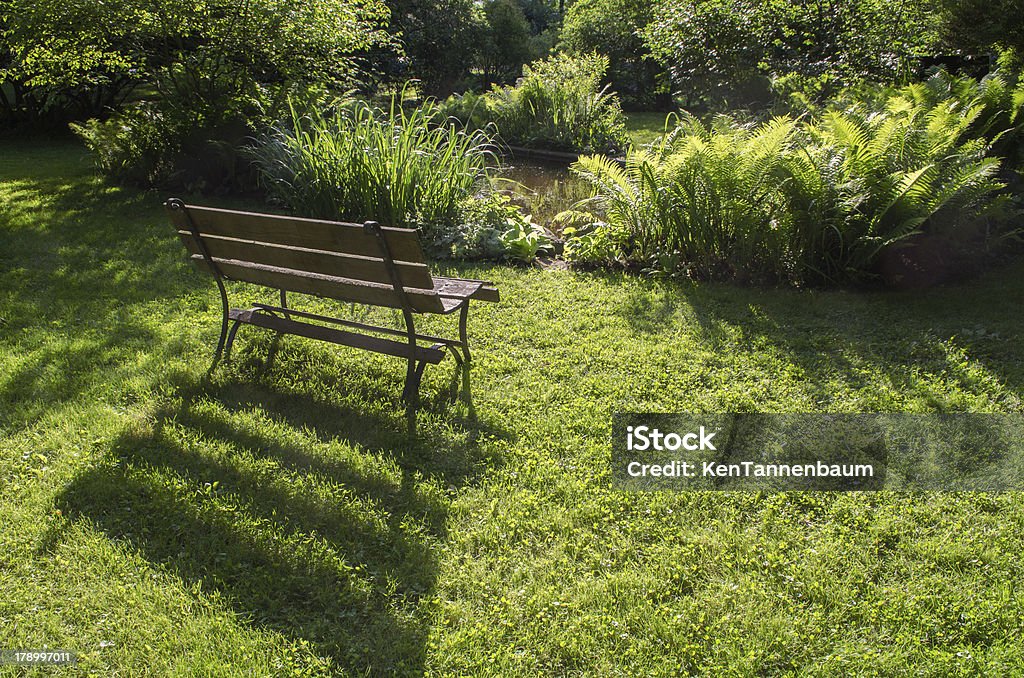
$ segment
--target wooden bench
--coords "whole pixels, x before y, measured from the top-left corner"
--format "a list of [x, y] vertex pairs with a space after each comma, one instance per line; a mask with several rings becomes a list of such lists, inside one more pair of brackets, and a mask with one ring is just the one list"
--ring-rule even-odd
[[[416, 230], [384, 227], [373, 221], [357, 224], [236, 211], [189, 205], [174, 197], [165, 202], [171, 221], [194, 263], [214, 276], [220, 293], [223, 313], [221, 331], [212, 366], [229, 357], [236, 332], [242, 323], [407, 359], [407, 370], [403, 394], [410, 429], [414, 431], [419, 385], [425, 365], [439, 363], [448, 349], [462, 372], [463, 395], [472, 409], [469, 381], [470, 355], [466, 330], [470, 300], [497, 302], [500, 294], [494, 285], [483, 281], [433, 276], [427, 268]], [[347, 302], [401, 309], [406, 329], [389, 328], [299, 311], [288, 306], [287, 292], [297, 292]], [[280, 305], [256, 304], [247, 309], [231, 308], [223, 280], [243, 281], [280, 291]], [[420, 313], [449, 314], [460, 311], [458, 340], [416, 333], [414, 315]]]

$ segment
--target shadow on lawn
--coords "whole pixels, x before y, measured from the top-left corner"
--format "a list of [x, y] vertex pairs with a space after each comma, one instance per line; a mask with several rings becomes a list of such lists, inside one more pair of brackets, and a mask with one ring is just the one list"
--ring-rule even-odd
[[70, 314], [87, 319], [129, 304], [176, 296], [184, 282], [185, 260], [180, 251], [170, 246], [177, 241], [161, 210], [154, 210], [160, 199], [152, 194], [105, 186], [96, 177], [83, 177], [74, 182], [66, 177], [13, 182], [15, 189], [0, 212], [0, 261], [6, 259], [9, 266], [4, 273], [12, 276], [18, 293], [14, 298], [18, 311], [32, 312], [31, 320], [67, 319]]
[[0, 379], [0, 420], [15, 426], [29, 424], [47, 411], [73, 399], [110, 376], [110, 372], [152, 345], [156, 337], [148, 324], [154, 314], [152, 302], [179, 298], [184, 293], [187, 272], [179, 255], [168, 246], [174, 237], [170, 227], [155, 228], [154, 219], [164, 216], [153, 210], [153, 195], [106, 186], [95, 175], [90, 163], [65, 159], [46, 147], [24, 154], [22, 164], [0, 163], [0, 346], [13, 345], [21, 359], [10, 364], [10, 372]]
[[[865, 371], [866, 365], [878, 368], [895, 391], [911, 388], [921, 372], [959, 380], [965, 391], [975, 390], [971, 379], [946, 352], [949, 345], [966, 346], [969, 358], [979, 363], [1019, 397], [1024, 393], [1024, 377], [1016, 341], [1024, 331], [1020, 315], [1006, 311], [1024, 302], [1024, 286], [1019, 282], [1024, 264], [1017, 261], [974, 281], [913, 292], [795, 292], [711, 284], [697, 285], [649, 280], [637, 281], [641, 290], [628, 296], [618, 311], [637, 333], [652, 334], [682, 320], [705, 342], [715, 348], [728, 341], [727, 350], [761, 350], [768, 344], [800, 369], [826, 402], [832, 395], [831, 379], [840, 379], [855, 389], [867, 387], [871, 378]], [[932, 404], [941, 411], [946, 406], [938, 400]]]
[[[422, 673], [430, 622], [419, 602], [430, 594], [437, 576], [436, 548], [446, 537], [447, 502], [452, 489], [471, 481], [479, 469], [501, 461], [485, 457], [474, 441], [476, 431], [461, 429], [454, 434], [411, 439], [395, 423], [323, 402], [311, 396], [229, 381], [222, 384], [196, 384], [145, 428], [120, 436], [105, 460], [74, 480], [56, 502], [68, 517], [86, 520], [112, 538], [125, 541], [150, 561], [192, 585], [219, 592], [244, 621], [308, 643], [338, 669], [369, 674]], [[56, 533], [46, 541], [48, 549], [61, 537]]]

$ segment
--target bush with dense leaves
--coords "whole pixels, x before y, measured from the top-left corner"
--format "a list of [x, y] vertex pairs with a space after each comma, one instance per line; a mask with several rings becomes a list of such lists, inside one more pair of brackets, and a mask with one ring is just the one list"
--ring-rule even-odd
[[477, 57], [478, 45], [484, 27], [481, 13], [473, 0], [435, 0], [427, 3], [417, 0], [387, 0], [390, 11], [389, 31], [395, 39], [391, 50], [378, 56], [368, 64], [371, 69], [381, 71], [380, 76], [386, 80], [401, 82], [416, 78], [425, 93], [434, 96], [447, 96], [465, 78]]
[[69, 121], [102, 115], [110, 108], [118, 106], [141, 82], [153, 60], [151, 47], [158, 43], [157, 29], [148, 5], [129, 0], [94, 2], [90, 0], [0, 0], [0, 132], [29, 129], [60, 128]]
[[648, 0], [578, 0], [569, 7], [559, 37], [559, 49], [569, 54], [582, 54], [599, 53], [609, 58], [609, 65], [606, 77], [610, 85], [620, 96], [625, 106], [632, 110], [671, 110], [672, 104], [670, 84], [666, 70], [655, 61], [643, 40], [642, 31], [653, 18], [653, 3]]
[[972, 53], [985, 53], [997, 48], [1012, 50], [1018, 58], [1024, 58], [1024, 13], [1018, 0], [932, 0], [938, 16], [941, 36], [948, 45]]

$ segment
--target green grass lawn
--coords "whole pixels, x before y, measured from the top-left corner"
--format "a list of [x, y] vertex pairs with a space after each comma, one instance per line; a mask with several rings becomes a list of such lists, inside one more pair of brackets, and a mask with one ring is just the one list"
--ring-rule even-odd
[[[243, 327], [233, 363], [204, 378], [220, 326], [214, 282], [190, 267], [159, 206], [164, 195], [106, 187], [83, 152], [71, 143], [0, 145], [0, 525], [0, 649], [57, 647], [80, 653], [75, 675], [127, 676], [392, 674], [477, 675], [780, 675], [1010, 675], [1024, 667], [1024, 505], [1020, 494], [622, 493], [609, 487], [610, 416], [614, 411], [1020, 411], [1024, 380], [1024, 261], [996, 270], [973, 283], [912, 294], [777, 291], [659, 282], [620, 275], [441, 264], [438, 271], [495, 280], [504, 300], [471, 312], [476, 421], [441, 397], [455, 372], [449, 360], [425, 373], [419, 439], [407, 438], [399, 398], [405, 366], [396, 360], [287, 336], [275, 346], [267, 332]], [[422, 330], [439, 330], [452, 319], [430, 318]], [[328, 303], [309, 300], [306, 308], [330, 310]], [[259, 294], [236, 286], [240, 299]]]
[[654, 143], [662, 137], [666, 130], [666, 122], [668, 114], [661, 112], [626, 112], [626, 129], [631, 142], [636, 146]]

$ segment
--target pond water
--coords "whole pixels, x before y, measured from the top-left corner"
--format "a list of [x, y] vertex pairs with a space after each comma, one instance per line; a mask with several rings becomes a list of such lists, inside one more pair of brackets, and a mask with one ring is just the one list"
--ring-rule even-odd
[[569, 167], [565, 163], [545, 162], [534, 160], [519, 160], [515, 158], [506, 158], [501, 174], [505, 177], [533, 190], [546, 190], [553, 185], [570, 177]]
[[579, 201], [591, 196], [587, 184], [570, 173], [568, 164], [510, 157], [505, 160], [496, 185], [499, 189], [509, 191], [515, 202], [531, 215], [534, 222], [552, 230], [557, 234], [561, 231], [556, 224], [551, 224], [556, 214], [571, 208]]

